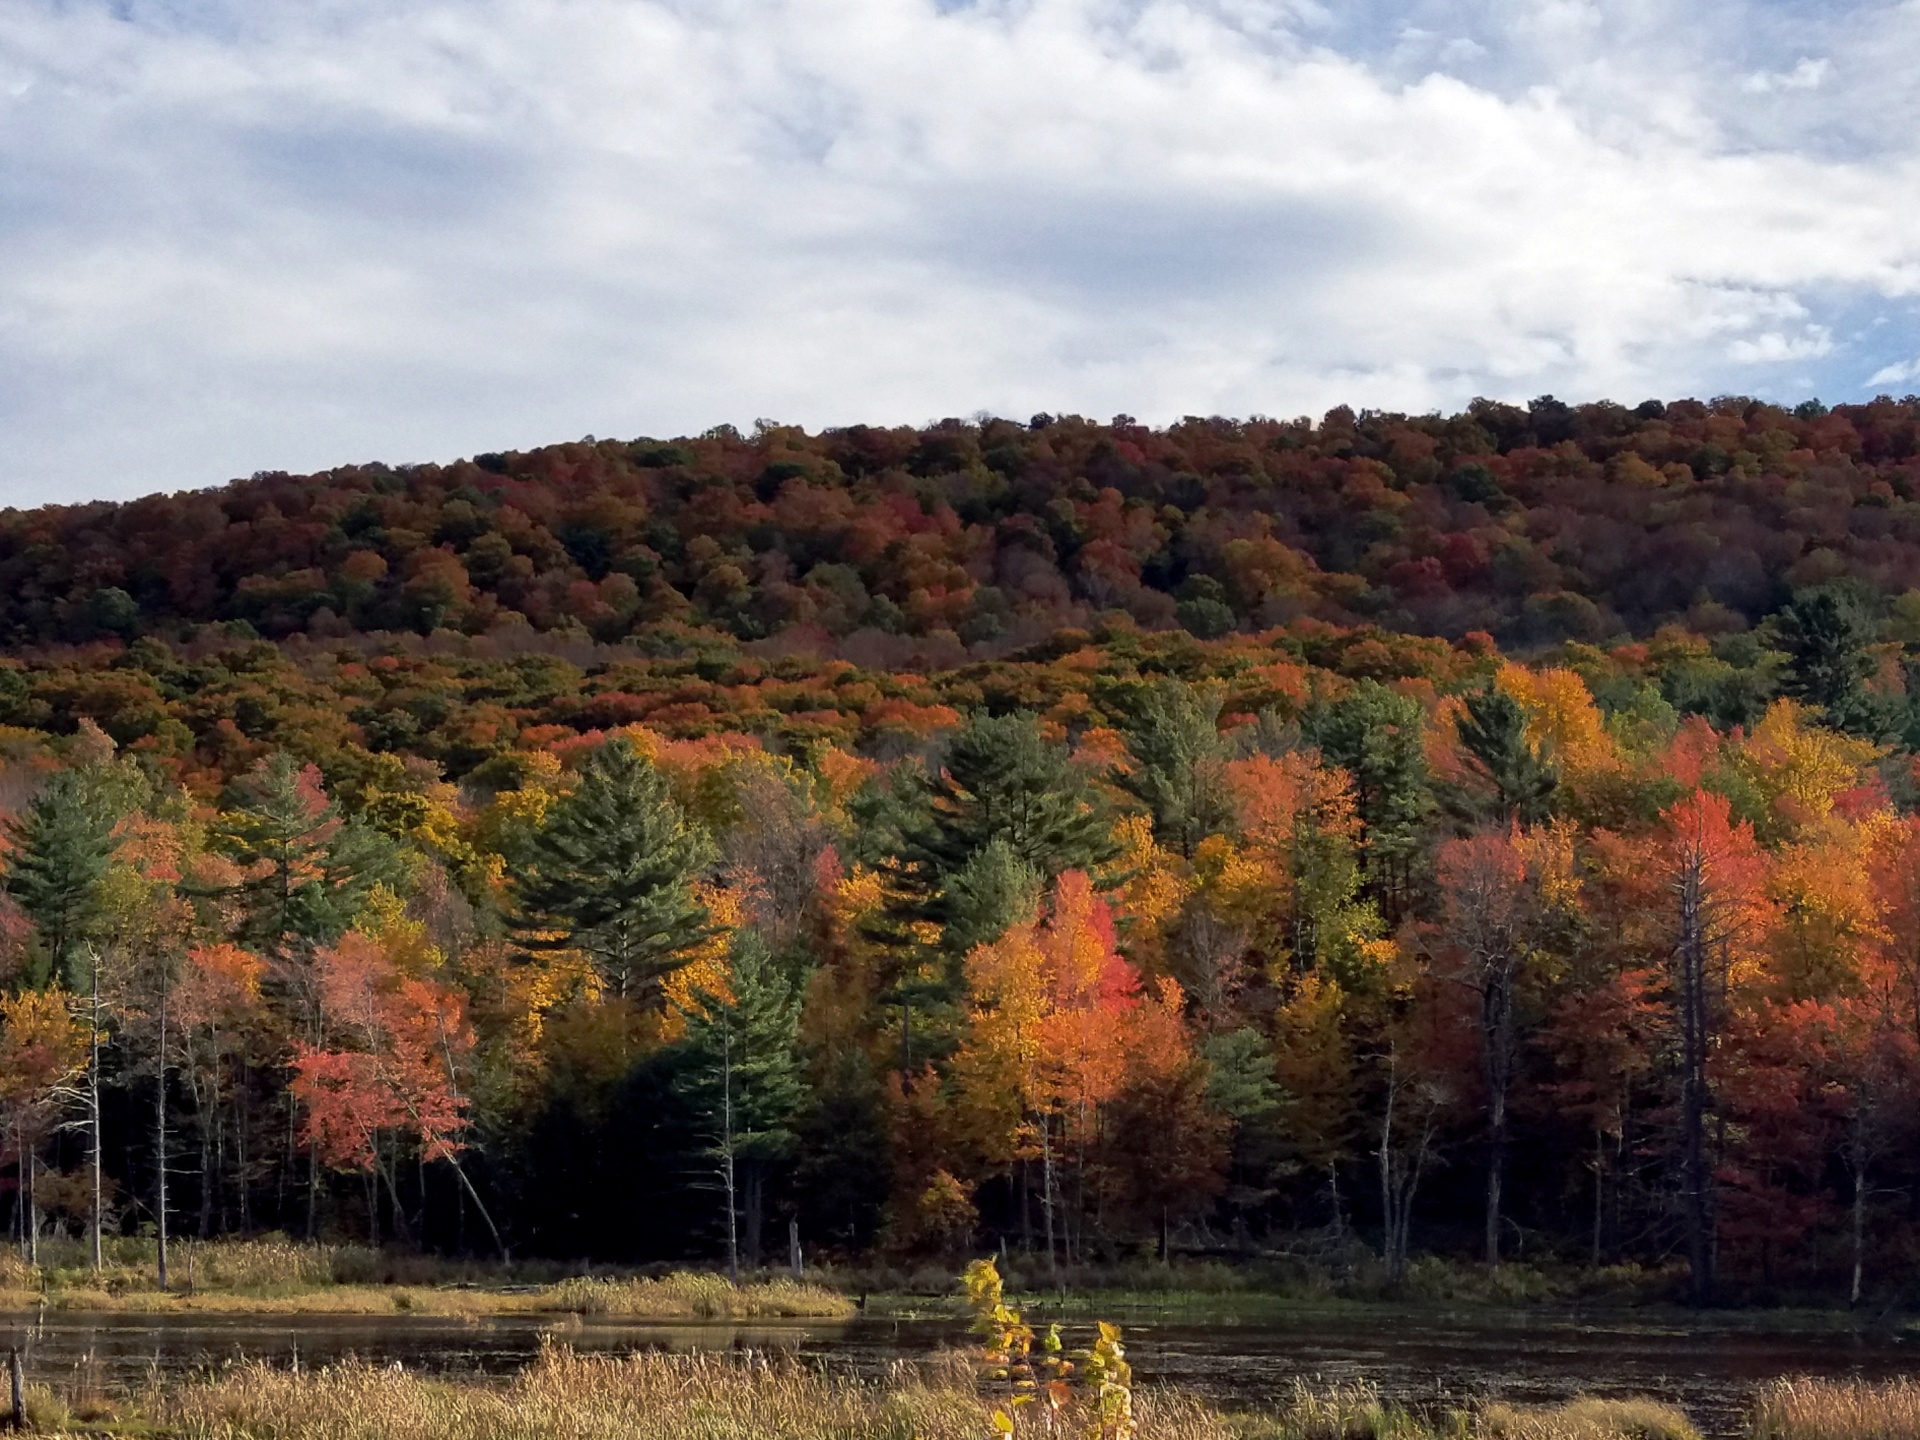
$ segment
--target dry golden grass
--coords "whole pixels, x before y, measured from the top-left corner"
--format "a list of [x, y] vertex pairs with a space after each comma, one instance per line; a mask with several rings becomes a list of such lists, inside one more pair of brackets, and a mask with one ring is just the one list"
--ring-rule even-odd
[[[979, 1440], [990, 1433], [991, 1404], [976, 1390], [968, 1361], [957, 1353], [919, 1365], [897, 1364], [878, 1385], [830, 1375], [794, 1363], [738, 1354], [581, 1355], [550, 1345], [530, 1368], [503, 1384], [427, 1379], [410, 1372], [355, 1363], [301, 1373], [250, 1363], [194, 1382], [158, 1384], [120, 1404], [35, 1392], [30, 1409], [38, 1430], [55, 1435], [83, 1428], [166, 1434], [184, 1440]], [[1489, 1406], [1474, 1414], [1452, 1413], [1435, 1429], [1361, 1384], [1314, 1390], [1301, 1384], [1281, 1407], [1265, 1414], [1227, 1415], [1177, 1392], [1147, 1389], [1135, 1396], [1140, 1440], [1697, 1440], [1696, 1434], [1672, 1408], [1646, 1401], [1578, 1401], [1559, 1407]]]
[[557, 1285], [510, 1292], [457, 1288], [335, 1285], [283, 1292], [116, 1290], [88, 1287], [19, 1292], [14, 1308], [42, 1305], [58, 1310], [151, 1314], [157, 1313], [385, 1315], [399, 1313], [446, 1316], [485, 1316], [572, 1313], [638, 1320], [718, 1321], [785, 1318], [846, 1319], [856, 1312], [852, 1302], [830, 1290], [784, 1280], [732, 1287], [722, 1278], [699, 1275], [675, 1275], [653, 1280], [561, 1282]]
[[11, 1252], [0, 1250], [0, 1308], [46, 1307], [77, 1311], [375, 1315], [408, 1312], [430, 1315], [474, 1316], [570, 1312], [633, 1319], [694, 1320], [845, 1318], [855, 1313], [853, 1303], [831, 1289], [782, 1278], [735, 1287], [719, 1275], [683, 1273], [652, 1279], [573, 1279], [545, 1285], [523, 1283], [542, 1271], [385, 1253], [355, 1245], [309, 1245], [272, 1237], [175, 1245], [171, 1260], [172, 1289], [159, 1290], [151, 1241], [115, 1239], [108, 1244], [105, 1265], [96, 1272], [73, 1242], [47, 1242], [45, 1263], [36, 1271]]
[[1620, 1399], [1583, 1398], [1555, 1406], [1517, 1406], [1500, 1403], [1489, 1404], [1478, 1412], [1476, 1430], [1482, 1440], [1631, 1440], [1700, 1440], [1698, 1431], [1679, 1408], [1647, 1397]]
[[[184, 1440], [980, 1440], [990, 1434], [991, 1403], [977, 1391], [969, 1359], [956, 1351], [918, 1365], [896, 1364], [878, 1384], [837, 1376], [788, 1361], [738, 1353], [582, 1355], [551, 1344], [528, 1369], [504, 1383], [438, 1379], [357, 1362], [299, 1373], [254, 1362], [189, 1381], [157, 1379], [117, 1403], [91, 1393], [58, 1394], [36, 1386], [29, 1395], [30, 1417], [43, 1434], [162, 1434]], [[1367, 1383], [1315, 1388], [1299, 1383], [1282, 1404], [1264, 1413], [1225, 1414], [1186, 1394], [1149, 1388], [1135, 1395], [1140, 1440], [1699, 1440], [1698, 1432], [1676, 1408], [1650, 1399], [1581, 1399], [1555, 1406], [1488, 1405], [1426, 1419], [1386, 1401]], [[1795, 1382], [1773, 1387], [1757, 1412], [1750, 1440], [1920, 1440], [1920, 1386]]]
[[784, 1278], [736, 1287], [719, 1275], [679, 1273], [660, 1278], [623, 1280], [580, 1278], [566, 1280], [540, 1291], [532, 1308], [628, 1318], [691, 1318], [709, 1320], [817, 1317], [846, 1319], [856, 1312], [848, 1298], [817, 1286]]
[[[988, 1408], [969, 1386], [942, 1370], [900, 1367], [887, 1385], [867, 1385], [794, 1366], [735, 1356], [644, 1354], [623, 1358], [578, 1355], [555, 1347], [504, 1387], [426, 1380], [405, 1372], [350, 1365], [299, 1375], [251, 1364], [213, 1380], [150, 1395], [136, 1405], [140, 1421], [190, 1440], [914, 1440], [978, 1440], [988, 1432]], [[1223, 1419], [1195, 1403], [1174, 1397], [1146, 1397], [1141, 1406], [1142, 1440], [1231, 1440], [1232, 1432]]]
[[1375, 1386], [1367, 1382], [1343, 1382], [1316, 1388], [1296, 1379], [1287, 1400], [1274, 1412], [1242, 1422], [1242, 1433], [1281, 1440], [1410, 1440], [1428, 1433], [1421, 1421], [1403, 1408], [1385, 1403]]
[[1755, 1406], [1752, 1428], [1753, 1440], [1920, 1440], [1920, 1382], [1903, 1378], [1885, 1382], [1796, 1379], [1779, 1381], [1764, 1392]]

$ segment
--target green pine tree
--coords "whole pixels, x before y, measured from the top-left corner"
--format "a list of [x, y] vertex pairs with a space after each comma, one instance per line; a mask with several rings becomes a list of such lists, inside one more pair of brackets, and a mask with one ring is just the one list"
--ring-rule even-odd
[[1421, 827], [1433, 804], [1423, 748], [1424, 713], [1419, 702], [1368, 678], [1338, 701], [1317, 703], [1304, 718], [1306, 739], [1318, 746], [1325, 761], [1345, 769], [1351, 777], [1363, 831], [1363, 844], [1368, 882], [1391, 920], [1397, 920], [1410, 902], [1412, 861], [1419, 847]]
[[973, 855], [949, 881], [945, 893], [945, 942], [951, 950], [964, 955], [977, 945], [998, 940], [1011, 925], [1035, 915], [1046, 882], [1038, 869], [1021, 858], [1006, 839], [995, 838]]
[[1203, 838], [1226, 829], [1232, 815], [1223, 780], [1225, 745], [1217, 727], [1225, 692], [1217, 685], [1200, 688], [1167, 678], [1145, 690], [1127, 727], [1130, 747], [1138, 765], [1124, 783], [1151, 811], [1158, 836], [1188, 858]]
[[[1035, 715], [1020, 713], [1004, 716], [974, 715], [956, 732], [932, 770], [907, 770], [893, 786], [871, 786], [855, 807], [855, 821], [862, 857], [883, 872], [890, 899], [870, 929], [887, 946], [892, 961], [881, 980], [879, 1003], [900, 1011], [900, 1072], [911, 1076], [919, 1059], [951, 1042], [962, 984], [960, 961], [993, 913], [981, 904], [993, 890], [1011, 903], [1012, 862], [1046, 881], [1071, 868], [1093, 869], [1118, 855], [1105, 805], [1072, 765], [1065, 746], [1045, 739]], [[921, 926], [938, 926], [940, 939], [931, 947], [921, 939]], [[997, 843], [1006, 854], [985, 860], [982, 853]], [[927, 1044], [916, 1043], [919, 1029], [931, 1029]]]
[[1458, 735], [1479, 777], [1492, 790], [1491, 796], [1458, 791], [1448, 794], [1449, 807], [1469, 820], [1495, 819], [1536, 825], [1548, 818], [1559, 783], [1559, 770], [1546, 746], [1535, 746], [1526, 736], [1526, 714], [1518, 702], [1505, 692], [1491, 686], [1466, 698], [1457, 726]]
[[101, 919], [100, 887], [116, 847], [113, 832], [120, 816], [109, 790], [93, 767], [61, 769], [39, 790], [20, 818], [7, 824], [12, 854], [6, 877], [6, 890], [37, 927], [48, 960], [72, 986], [84, 988], [85, 976], [76, 977], [78, 967], [85, 966], [84, 945]]
[[1106, 809], [1071, 764], [1066, 748], [1043, 737], [1036, 716], [1022, 713], [998, 717], [975, 714], [953, 737], [935, 770], [911, 775], [904, 788], [868, 812], [875, 823], [867, 838], [877, 860], [890, 866], [898, 899], [891, 917], [897, 922], [931, 920], [946, 925], [952, 910], [951, 882], [990, 843], [1000, 840], [1019, 861], [1049, 879], [1068, 869], [1097, 867], [1116, 856]]
[[1797, 593], [1774, 618], [1774, 628], [1789, 658], [1785, 690], [1790, 696], [1821, 708], [1834, 727], [1872, 736], [1883, 727], [1882, 718], [1864, 684], [1876, 666], [1868, 647], [1871, 631], [1856, 602], [1831, 590], [1819, 589]]
[[737, 1278], [742, 1254], [750, 1267], [759, 1265], [768, 1176], [793, 1153], [796, 1142], [794, 1120], [806, 1096], [796, 1049], [802, 989], [795, 976], [779, 967], [756, 932], [742, 929], [735, 936], [729, 963], [729, 995], [699, 994], [699, 1008], [689, 1016], [686, 1043], [691, 1061], [681, 1088], [703, 1118], [713, 1138], [709, 1153], [716, 1163], [725, 1202], [730, 1274]]
[[212, 838], [214, 845], [249, 874], [238, 888], [246, 913], [240, 937], [270, 954], [284, 955], [300, 947], [329, 944], [345, 932], [375, 884], [397, 885], [402, 869], [398, 848], [387, 836], [361, 821], [345, 821], [328, 795], [317, 768], [281, 752], [262, 761], [230, 787]]
[[686, 818], [657, 769], [624, 737], [601, 745], [586, 762], [575, 790], [554, 805], [517, 857], [515, 926], [529, 950], [579, 949], [590, 956], [604, 981], [619, 995], [658, 1000], [660, 980], [687, 961], [690, 951], [710, 934], [707, 911], [695, 896], [691, 885], [712, 854], [706, 834]]

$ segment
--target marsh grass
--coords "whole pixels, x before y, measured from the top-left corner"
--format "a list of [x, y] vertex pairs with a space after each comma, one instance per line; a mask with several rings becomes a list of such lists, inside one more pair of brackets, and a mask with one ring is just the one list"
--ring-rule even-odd
[[663, 1277], [627, 1279], [573, 1278], [544, 1289], [535, 1308], [623, 1318], [687, 1318], [714, 1320], [817, 1317], [851, 1317], [856, 1307], [845, 1297], [822, 1287], [782, 1278], [737, 1287], [720, 1275], [679, 1273]]
[[1411, 1411], [1384, 1401], [1375, 1386], [1367, 1382], [1343, 1382], [1316, 1388], [1296, 1379], [1286, 1400], [1271, 1413], [1251, 1423], [1259, 1427], [1255, 1433], [1281, 1440], [1420, 1440], [1431, 1433], [1430, 1427]]
[[1755, 1406], [1752, 1428], [1753, 1440], [1920, 1440], [1920, 1382], [1903, 1378], [1885, 1382], [1799, 1379], [1781, 1380], [1763, 1392]]
[[1700, 1440], [1699, 1432], [1686, 1415], [1675, 1406], [1645, 1397], [1606, 1399], [1587, 1397], [1552, 1406], [1518, 1406], [1495, 1402], [1480, 1408], [1475, 1429], [1482, 1440], [1617, 1440]]
[[[163, 1434], [185, 1440], [983, 1440], [990, 1432], [991, 1403], [976, 1388], [971, 1358], [957, 1351], [917, 1363], [896, 1363], [876, 1382], [750, 1353], [583, 1355], [550, 1343], [527, 1369], [504, 1383], [438, 1379], [355, 1361], [304, 1373], [249, 1362], [186, 1382], [157, 1379], [112, 1405], [78, 1389], [67, 1395], [36, 1386], [29, 1411], [41, 1433]], [[1385, 1402], [1371, 1385], [1298, 1386], [1281, 1404], [1264, 1413], [1227, 1414], [1181, 1392], [1148, 1388], [1136, 1393], [1137, 1440], [1699, 1440], [1677, 1411], [1654, 1402], [1582, 1400], [1553, 1407], [1488, 1406], [1427, 1419]]]
[[108, 1241], [101, 1270], [90, 1268], [84, 1248], [71, 1241], [46, 1241], [38, 1271], [9, 1251], [0, 1251], [0, 1309], [36, 1307], [145, 1313], [188, 1310], [208, 1313], [495, 1315], [569, 1312], [634, 1319], [712, 1320], [849, 1317], [856, 1307], [833, 1290], [780, 1277], [735, 1287], [719, 1275], [678, 1273], [655, 1278], [561, 1278], [561, 1268], [545, 1261], [510, 1266], [384, 1251], [357, 1245], [302, 1244], [271, 1234], [257, 1239], [175, 1243], [171, 1253], [172, 1289], [160, 1291], [152, 1241], [121, 1238]]
[[[302, 1375], [249, 1363], [207, 1382], [151, 1392], [131, 1402], [127, 1419], [192, 1440], [715, 1440], [980, 1440], [987, 1432], [988, 1408], [977, 1394], [944, 1366], [897, 1366], [884, 1384], [869, 1384], [755, 1356], [642, 1353], [623, 1358], [578, 1355], [562, 1347], [549, 1347], [528, 1370], [501, 1386], [427, 1380], [410, 1373], [351, 1364]], [[1193, 1402], [1168, 1395], [1143, 1404], [1141, 1440], [1232, 1440], [1234, 1432], [1222, 1417]]]
[[[530, 1366], [508, 1380], [444, 1379], [353, 1361], [316, 1370], [287, 1370], [252, 1361], [186, 1379], [153, 1375], [139, 1389], [110, 1399], [84, 1371], [28, 1388], [28, 1414], [36, 1433], [176, 1437], [180, 1440], [987, 1440], [993, 1403], [978, 1389], [972, 1355], [952, 1350], [918, 1362], [895, 1362], [877, 1381], [752, 1352], [582, 1354], [550, 1341]], [[1297, 1384], [1278, 1404], [1259, 1412], [1224, 1412], [1186, 1393], [1147, 1386], [1136, 1392], [1137, 1440], [1701, 1440], [1679, 1409], [1649, 1398], [1579, 1399], [1556, 1405], [1487, 1404], [1430, 1413], [1395, 1406], [1368, 1383]], [[1920, 1440], [1920, 1382], [1781, 1381], [1762, 1394], [1753, 1413], [1748, 1440]]]

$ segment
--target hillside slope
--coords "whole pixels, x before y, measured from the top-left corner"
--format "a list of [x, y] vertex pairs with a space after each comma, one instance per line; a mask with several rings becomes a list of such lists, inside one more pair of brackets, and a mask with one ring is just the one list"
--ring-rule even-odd
[[1307, 616], [1452, 638], [1484, 630], [1505, 645], [1597, 640], [1685, 618], [1706, 632], [1742, 628], [1778, 607], [1790, 588], [1847, 576], [1889, 596], [1920, 586], [1920, 405], [1912, 401], [1790, 411], [1742, 400], [1569, 407], [1545, 398], [1526, 410], [1482, 401], [1455, 417], [1331, 413], [1321, 422], [1189, 420], [1164, 431], [1069, 418], [941, 423], [923, 430], [856, 427], [814, 435], [779, 425], [673, 441], [585, 441], [440, 465], [347, 467], [306, 478], [268, 473], [215, 490], [0, 515], [0, 642], [15, 646], [174, 630], [186, 623], [245, 620], [265, 636], [446, 628], [473, 633], [520, 623], [614, 641], [672, 622], [752, 640], [787, 631], [838, 638], [863, 629], [978, 643], [1035, 637], [1106, 611], [1210, 635]]

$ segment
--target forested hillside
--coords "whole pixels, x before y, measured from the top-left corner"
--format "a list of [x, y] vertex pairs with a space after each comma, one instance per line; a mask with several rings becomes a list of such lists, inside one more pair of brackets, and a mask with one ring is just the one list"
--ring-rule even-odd
[[0, 639], [13, 644], [76, 641], [217, 620], [246, 620], [268, 636], [374, 629], [486, 631], [519, 623], [613, 642], [687, 624], [750, 640], [791, 631], [840, 637], [865, 629], [944, 642], [941, 658], [958, 661], [960, 644], [1031, 638], [1107, 610], [1208, 635], [1308, 616], [1453, 638], [1484, 629], [1503, 642], [1595, 641], [1682, 618], [1711, 633], [1745, 626], [1777, 608], [1790, 587], [1849, 577], [1890, 596], [1920, 585], [1920, 418], [1912, 401], [1788, 412], [1747, 401], [1570, 407], [1545, 398], [1526, 410], [1484, 401], [1452, 418], [1332, 412], [1321, 422], [1189, 420], [1166, 431], [1048, 416], [892, 430], [856, 427], [815, 436], [765, 423], [750, 440], [725, 427], [697, 439], [584, 442], [439, 466], [357, 466], [307, 478], [263, 474], [221, 490], [0, 516]]
[[1451, 416], [1100, 425], [1069, 418], [573, 444], [446, 465], [258, 476], [212, 492], [0, 515], [0, 862], [0, 1205], [23, 1248], [44, 1228], [358, 1235], [429, 1247], [624, 1260], [784, 1256], [790, 1220], [813, 1255], [948, 1258], [1002, 1243], [1063, 1267], [1169, 1254], [1286, 1255], [1400, 1279], [1417, 1253], [1667, 1268], [1694, 1295], [1902, 1289], [1920, 1264], [1920, 685], [1920, 401], [1787, 411], [1743, 401], [1570, 407], [1548, 400]]

